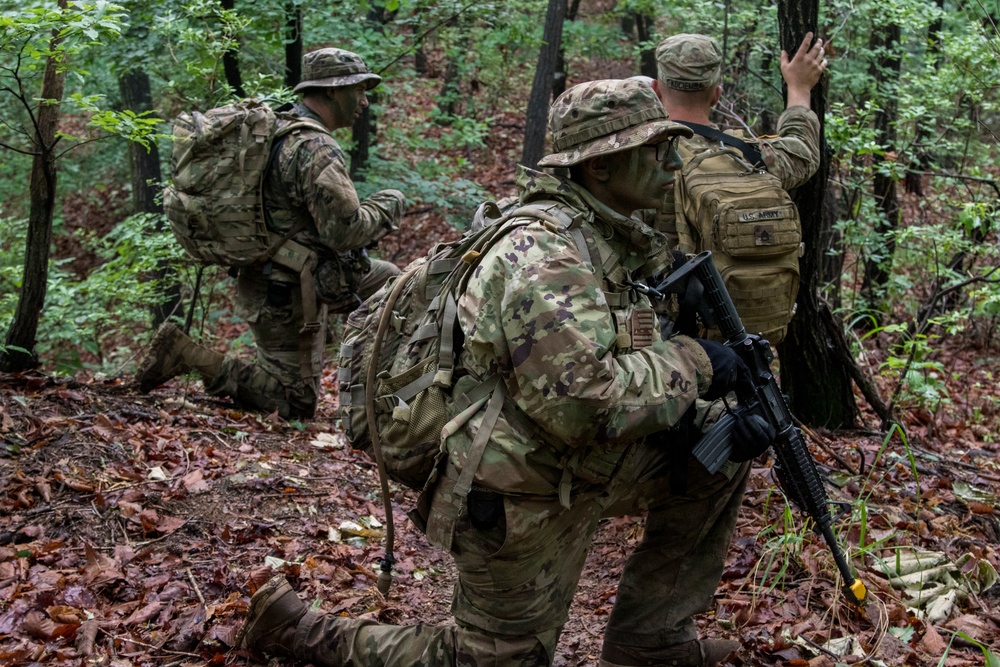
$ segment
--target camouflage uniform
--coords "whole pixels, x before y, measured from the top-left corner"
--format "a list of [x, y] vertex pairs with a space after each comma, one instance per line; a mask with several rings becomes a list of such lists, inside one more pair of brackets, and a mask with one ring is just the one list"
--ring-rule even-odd
[[[504, 379], [507, 401], [478, 464], [468, 461], [485, 412], [481, 410], [444, 443], [448, 460], [425, 515], [428, 540], [452, 553], [459, 573], [452, 606], [457, 625], [399, 627], [302, 611], [289, 646], [297, 659], [325, 665], [539, 666], [550, 665], [594, 533], [601, 517], [646, 512], [645, 536], [624, 569], [605, 640], [652, 652], [696, 639], [693, 615], [707, 610], [721, 574], [748, 468], [732, 463], [713, 477], [688, 454], [689, 442], [669, 431], [712, 381], [712, 367], [700, 346], [687, 337], [660, 340], [648, 299], [624, 284], [662, 270], [668, 258], [665, 238], [643, 224], [614, 212], [573, 181], [522, 168], [518, 175], [521, 202], [552, 202], [580, 224], [566, 230], [534, 219], [510, 233], [484, 255], [458, 306], [465, 339], [461, 366], [480, 378], [496, 372]], [[556, 101], [549, 116], [557, 152], [543, 159], [542, 166], [569, 166], [589, 157], [628, 149], [688, 130], [669, 122], [651, 90], [632, 81], [605, 81], [575, 86]], [[687, 471], [687, 491], [672, 494], [666, 477], [680, 465]], [[459, 381], [455, 393], [477, 380], [470, 376]], [[458, 489], [471, 481], [471, 493]]]
[[[291, 238], [317, 253], [320, 262], [329, 261], [336, 252], [357, 271], [357, 295], [363, 301], [399, 270], [389, 262], [368, 259], [359, 250], [395, 229], [404, 204], [402, 194], [393, 190], [378, 192], [360, 203], [348, 173], [344, 152], [330, 134], [306, 129], [291, 132], [281, 145], [265, 185], [264, 196], [274, 231], [282, 234], [304, 219], [307, 226]], [[311, 337], [311, 381], [304, 382], [301, 365], [303, 357], [301, 330], [305, 322], [298, 276], [273, 262], [262, 269], [241, 269], [237, 282], [237, 313], [249, 323], [257, 349], [255, 361], [227, 354], [221, 373], [205, 388], [209, 394], [235, 396], [239, 402], [269, 411], [277, 409], [283, 417], [312, 417], [319, 396], [326, 332], [326, 318], [319, 308], [317, 331]], [[296, 105], [281, 123], [295, 116], [320, 119], [303, 105]]]
[[[791, 106], [784, 110], [778, 120], [776, 137], [747, 137], [742, 131], [730, 132], [759, 149], [770, 173], [778, 177], [786, 190], [797, 187], [807, 181], [818, 169], [820, 158], [819, 148], [820, 130], [819, 120], [814, 111], [804, 106]], [[684, 91], [702, 90], [718, 86], [722, 80], [722, 53], [715, 39], [704, 35], [679, 34], [663, 40], [657, 48], [658, 80], [668, 88]], [[683, 197], [680, 191], [676, 199], [668, 196], [657, 220], [656, 227], [671, 239], [676, 248], [677, 233], [678, 215], [683, 217]], [[718, 145], [710, 139], [697, 135], [681, 140], [684, 155], [696, 155]], [[684, 252], [692, 252], [694, 248], [679, 248]], [[718, 125], [710, 124], [716, 130]]]

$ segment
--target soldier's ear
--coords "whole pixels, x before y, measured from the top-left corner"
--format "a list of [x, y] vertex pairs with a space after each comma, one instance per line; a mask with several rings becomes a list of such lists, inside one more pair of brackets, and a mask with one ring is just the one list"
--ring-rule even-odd
[[581, 165], [583, 175], [587, 178], [602, 183], [607, 182], [610, 178], [611, 165], [607, 155], [601, 155], [585, 160]]
[[723, 88], [721, 84], [716, 87], [713, 93], [712, 97], [711, 106], [714, 107], [717, 105], [721, 98], [723, 92]]

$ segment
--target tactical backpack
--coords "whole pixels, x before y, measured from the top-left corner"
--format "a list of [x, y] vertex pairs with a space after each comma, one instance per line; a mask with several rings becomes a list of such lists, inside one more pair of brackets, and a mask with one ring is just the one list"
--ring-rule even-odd
[[[347, 317], [347, 327], [340, 350], [338, 378], [341, 416], [346, 435], [354, 447], [375, 456], [380, 452], [388, 478], [414, 489], [423, 489], [432, 479], [446, 424], [452, 434], [494, 396], [493, 423], [498, 415], [504, 387], [498, 377], [482, 378], [474, 390], [453, 398], [451, 390], [459, 376], [467, 373], [455, 366], [464, 342], [458, 321], [458, 302], [482, 254], [513, 229], [541, 218], [563, 228], [572, 222], [555, 204], [521, 206], [452, 242], [436, 245], [427, 256], [412, 263]], [[487, 438], [493, 427], [479, 429]], [[448, 423], [456, 414], [461, 420]]]
[[[703, 152], [693, 152], [682, 140], [677, 148], [684, 163], [677, 181], [677, 227], [681, 250], [687, 254], [709, 250], [747, 330], [763, 334], [772, 343], [780, 342], [794, 313], [799, 281], [802, 229], [797, 209], [777, 177], [767, 171], [759, 152], [753, 145], [709, 127], [685, 123], [697, 133], [719, 142], [716, 146]], [[708, 336], [719, 339], [718, 331], [709, 331]]]
[[268, 229], [262, 198], [263, 179], [274, 157], [272, 147], [276, 140], [296, 130], [308, 128], [326, 132], [325, 128], [310, 119], [300, 119], [286, 123], [278, 130], [278, 117], [269, 106], [257, 100], [249, 99], [203, 112], [182, 112], [175, 120], [173, 127], [174, 138], [171, 156], [171, 183], [164, 191], [164, 208], [174, 234], [180, 244], [193, 258], [203, 263], [235, 267], [260, 265], [269, 260], [298, 228], [282, 237]]

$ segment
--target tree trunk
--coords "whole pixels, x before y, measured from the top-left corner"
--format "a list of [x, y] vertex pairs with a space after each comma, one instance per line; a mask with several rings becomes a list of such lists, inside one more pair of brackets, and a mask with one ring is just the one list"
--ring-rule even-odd
[[549, 0], [543, 32], [543, 43], [540, 49], [526, 116], [525, 136], [521, 162], [527, 167], [536, 168], [544, 153], [549, 101], [551, 97], [556, 60], [561, 45], [563, 24], [567, 7], [566, 0]]
[[[233, 89], [236, 96], [242, 98], [246, 96], [245, 90], [242, 84], [242, 79], [239, 66], [237, 49], [229, 49], [223, 55], [223, 65], [224, 71], [228, 85]], [[235, 0], [220, 0], [222, 9], [231, 11], [235, 9]]]
[[285, 74], [285, 85], [291, 89], [301, 81], [301, 73], [303, 53], [302, 24], [302, 13], [301, 6], [292, 2], [287, 2], [285, 8], [286, 24], [285, 59], [286, 63]]
[[637, 33], [637, 39], [641, 49], [639, 61], [640, 69], [640, 73], [645, 76], [655, 79], [657, 76], [657, 63], [655, 55], [655, 48], [651, 48], [646, 44], [652, 39], [652, 32], [655, 28], [655, 19], [652, 15], [638, 12], [635, 13], [635, 22]]
[[[51, 56], [47, 60], [40, 95], [41, 100], [56, 103], [42, 103], [38, 106], [33, 140], [35, 153], [32, 163], [29, 185], [30, 204], [22, 286], [14, 317], [5, 341], [6, 350], [0, 352], [0, 371], [19, 372], [38, 366], [35, 348], [38, 323], [46, 298], [49, 254], [56, 197], [57, 174], [55, 158], [56, 133], [61, 115], [60, 105], [64, 92], [65, 72], [59, 70], [57, 60]], [[60, 38], [54, 33], [52, 40], [52, 51], [56, 52]], [[66, 0], [58, 0], [62, 9], [66, 9]], [[17, 347], [27, 351], [21, 352], [10, 347]]]
[[[922, 125], [917, 128], [917, 133], [913, 143], [916, 153], [912, 161], [913, 168], [906, 173], [904, 184], [906, 192], [914, 194], [920, 198], [924, 198], [923, 175], [917, 172], [926, 171], [930, 169], [933, 160], [925, 145], [931, 137], [931, 130], [926, 126]], [[928, 68], [936, 68], [940, 57], [943, 25], [943, 20], [940, 15], [928, 26], [927, 35], [927, 52], [925, 60]], [[936, 0], [936, 6], [944, 13], [944, 0]]]
[[[816, 174], [795, 192], [795, 199], [803, 225], [804, 254], [800, 261], [800, 283], [796, 315], [791, 321], [786, 339], [780, 346], [782, 390], [788, 394], [791, 409], [801, 421], [810, 426], [836, 428], [854, 426], [859, 415], [852, 388], [849, 364], [853, 364], [849, 354], [843, 355], [846, 346], [839, 321], [818, 297], [819, 280], [823, 256], [828, 248], [823, 245], [830, 232], [825, 227], [823, 209], [829, 169], [829, 158], [826, 152], [823, 121], [825, 113], [827, 80], [825, 76], [812, 92], [811, 103], [820, 120], [820, 165]], [[791, 54], [796, 51], [806, 32], [817, 32], [818, 0], [779, 0], [778, 13], [782, 48]]]
[[[555, 72], [553, 78], [553, 88], [551, 96], [552, 100], [554, 100], [565, 91], [568, 78], [568, 73], [564, 50], [561, 43], [560, 43], [555, 66]], [[571, 0], [568, 7], [565, 21], [574, 21], [579, 10], [580, 0]]]
[[[151, 141], [149, 151], [138, 143], [129, 142], [129, 151], [131, 170], [133, 212], [163, 214], [162, 204], [157, 200], [162, 180], [162, 176], [157, 144]], [[119, 80], [119, 86], [124, 108], [139, 113], [152, 111], [151, 83], [145, 70], [137, 69], [122, 74]], [[154, 278], [168, 284], [166, 291], [166, 298], [164, 302], [152, 305], [153, 326], [158, 328], [177, 308], [180, 301], [180, 286], [175, 277], [169, 274], [165, 265], [156, 270]], [[162, 218], [157, 226], [158, 232], [163, 230]]]
[[[895, 178], [876, 172], [873, 181], [873, 194], [880, 213], [874, 229], [877, 243], [874, 254], [865, 260], [865, 270], [861, 292], [867, 303], [875, 313], [881, 312], [884, 306], [884, 288], [888, 282], [895, 248], [895, 243], [892, 233], [899, 227], [900, 207]], [[897, 110], [896, 92], [901, 63], [898, 53], [900, 37], [900, 28], [898, 24], [891, 23], [875, 27], [870, 38], [870, 51], [881, 54], [870, 70], [876, 81], [877, 95], [881, 102], [874, 119], [877, 142], [888, 152], [895, 151]], [[884, 162], [886, 157], [875, 157], [875, 163]]]
[[[370, 155], [371, 147], [374, 143], [377, 132], [377, 118], [372, 109], [372, 105], [378, 104], [378, 95], [374, 93], [369, 93], [369, 106], [365, 107], [359, 117], [354, 123], [352, 130], [353, 145], [350, 151], [350, 168], [349, 173], [352, 180], [359, 183], [364, 181]], [[366, 19], [379, 33], [384, 33], [384, 25], [387, 19], [384, 7], [373, 7], [367, 14]]]

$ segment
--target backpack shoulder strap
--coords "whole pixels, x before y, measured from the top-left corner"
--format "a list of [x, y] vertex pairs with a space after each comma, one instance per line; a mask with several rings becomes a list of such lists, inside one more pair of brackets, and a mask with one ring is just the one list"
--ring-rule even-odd
[[685, 121], [676, 121], [677, 122], [688, 127], [697, 134], [704, 137], [738, 149], [753, 167], [766, 171], [767, 167], [758, 148], [737, 137], [706, 125]]

